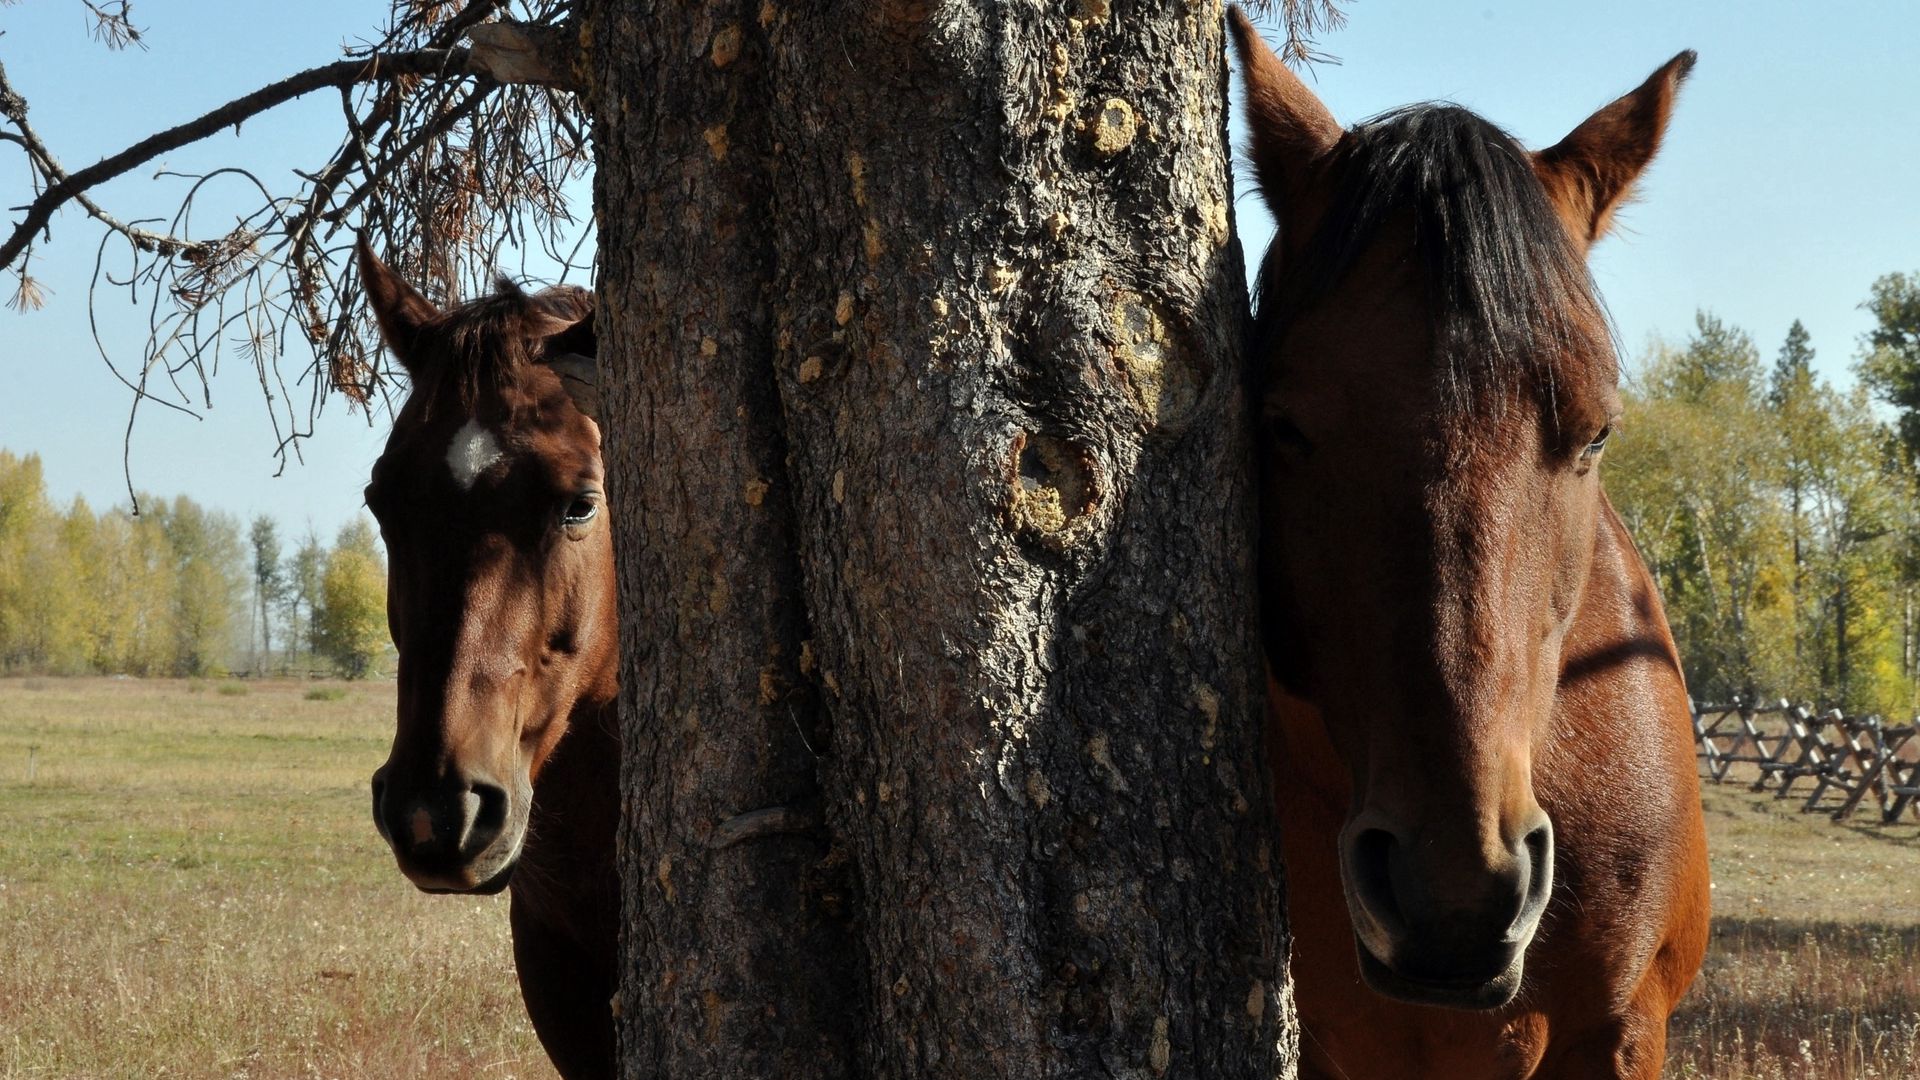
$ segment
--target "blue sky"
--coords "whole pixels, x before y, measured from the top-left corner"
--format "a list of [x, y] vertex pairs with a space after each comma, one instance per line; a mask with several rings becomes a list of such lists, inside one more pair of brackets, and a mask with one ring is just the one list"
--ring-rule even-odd
[[[1770, 360], [1795, 317], [1807, 324], [1823, 374], [1844, 382], [1870, 320], [1858, 307], [1876, 276], [1920, 267], [1920, 3], [1909, 0], [1844, 0], [1823, 4], [1769, 0], [1617, 0], [1608, 4], [1536, 0], [1499, 3], [1443, 0], [1358, 0], [1345, 30], [1322, 43], [1342, 63], [1315, 67], [1309, 81], [1344, 125], [1417, 99], [1445, 99], [1468, 105], [1536, 149], [1554, 143], [1597, 108], [1630, 89], [1682, 48], [1696, 48], [1700, 60], [1682, 94], [1662, 151], [1591, 262], [1630, 357], [1642, 353], [1651, 335], [1682, 340], [1702, 307], [1749, 331]], [[1257, 254], [1272, 229], [1256, 197], [1242, 192], [1242, 240]]]
[[[1309, 77], [1336, 116], [1347, 124], [1408, 101], [1446, 98], [1476, 109], [1534, 147], [1549, 144], [1683, 47], [1701, 52], [1661, 154], [1615, 231], [1594, 253], [1594, 272], [1631, 354], [1657, 335], [1682, 340], [1701, 306], [1752, 333], [1769, 358], [1796, 316], [1810, 328], [1821, 372], [1843, 383], [1869, 321], [1858, 308], [1875, 276], [1920, 265], [1920, 5], [1907, 0], [1842, 0], [1820, 5], [1782, 0], [1623, 0], [1607, 5], [1557, 0], [1356, 0], [1346, 29], [1322, 43], [1342, 61]], [[386, 6], [378, 0], [293, 5], [280, 0], [135, 0], [150, 51], [111, 53], [87, 38], [85, 12], [77, 0], [29, 0], [0, 9], [0, 63], [33, 104], [32, 120], [71, 169], [293, 71], [338, 58], [340, 42], [372, 31]], [[124, 500], [120, 449], [129, 400], [94, 352], [85, 302], [98, 232], [75, 212], [64, 213], [33, 271], [53, 291], [45, 310], [23, 315], [0, 309], [0, 448], [42, 454], [56, 499], [83, 494], [97, 506]], [[213, 407], [198, 421], [161, 409], [144, 410], [133, 440], [133, 479], [143, 491], [182, 493], [242, 517], [268, 512], [296, 531], [312, 526], [326, 537], [358, 510], [360, 486], [384, 439], [385, 416], [369, 419], [332, 399], [304, 455], [278, 479], [258, 385], [247, 366], [231, 362], [213, 381]], [[165, 166], [189, 171], [232, 162], [290, 189], [290, 168], [318, 165], [340, 134], [337, 98], [321, 93], [165, 159]], [[147, 168], [102, 189], [98, 196], [125, 218], [170, 210], [180, 191]], [[118, 357], [136, 356], [145, 319], [120, 295], [101, 304], [101, 334]], [[26, 177], [13, 147], [0, 144], [0, 207], [26, 201]], [[1255, 196], [1240, 197], [1242, 238], [1255, 258], [1271, 229]]]

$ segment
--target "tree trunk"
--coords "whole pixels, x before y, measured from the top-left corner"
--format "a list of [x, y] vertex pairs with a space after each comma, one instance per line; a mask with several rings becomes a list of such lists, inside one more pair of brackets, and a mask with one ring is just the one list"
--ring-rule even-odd
[[1849, 632], [1849, 619], [1851, 603], [1848, 579], [1843, 576], [1837, 586], [1834, 598], [1835, 612], [1835, 671], [1836, 695], [1842, 708], [1851, 708], [1855, 703], [1851, 683], [1851, 664]]
[[269, 609], [269, 598], [266, 590], [257, 586], [260, 599], [258, 610], [260, 625], [261, 656], [255, 667], [258, 674], [265, 675], [271, 664], [271, 615]]
[[1790, 600], [1794, 668], [1793, 672], [1796, 679], [1804, 677], [1802, 640], [1803, 636], [1802, 597], [1804, 589], [1804, 557], [1802, 535], [1802, 499], [1801, 484], [1797, 478], [1789, 481], [1789, 494], [1793, 573]]
[[[628, 1076], [1108, 1077], [1291, 1075], [1294, 1047], [1278, 860], [1262, 753], [1263, 682], [1255, 628], [1247, 411], [1237, 366], [1247, 302], [1231, 214], [1220, 9], [1082, 1], [1068, 12], [980, 1], [682, 5], [587, 3], [601, 260], [599, 328], [621, 581], [626, 812], [621, 1051]], [[770, 806], [819, 813], [819, 832], [777, 832], [716, 849], [723, 821]]]
[[620, 1051], [630, 1077], [825, 1077], [849, 1075], [855, 959], [847, 903], [825, 830], [803, 824], [820, 813], [814, 754], [826, 750], [817, 695], [799, 672], [805, 615], [773, 370], [771, 178], [764, 61], [739, 57], [746, 6], [634, 4], [589, 4], [601, 271], [596, 325], [602, 361], [605, 442], [622, 611], [623, 824], [620, 837], [624, 916], [618, 1015]]
[[1913, 591], [1911, 586], [1903, 585], [1901, 590], [1902, 610], [1902, 625], [1901, 646], [1902, 664], [1901, 671], [1903, 679], [1911, 682], [1914, 674], [1914, 614]]

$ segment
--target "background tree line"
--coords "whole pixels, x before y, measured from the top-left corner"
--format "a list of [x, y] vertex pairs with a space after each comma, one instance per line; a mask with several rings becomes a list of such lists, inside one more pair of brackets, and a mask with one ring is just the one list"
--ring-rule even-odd
[[1847, 709], [1909, 716], [1920, 704], [1920, 441], [1920, 276], [1895, 273], [1876, 280], [1864, 306], [1877, 322], [1863, 343], [1853, 389], [1838, 388], [1813, 373], [1814, 345], [1797, 319], [1769, 364], [1749, 334], [1703, 311], [1684, 346], [1657, 345], [1625, 382], [1626, 420], [1607, 467], [1608, 491], [1657, 578], [1695, 699], [1725, 700], [1731, 694], [1783, 695]]
[[235, 516], [203, 507], [184, 495], [166, 499], [142, 496], [139, 516], [119, 508], [96, 512], [79, 496], [63, 510], [48, 498], [40, 459], [0, 450], [0, 674], [110, 674], [191, 676], [227, 672], [303, 672], [323, 666], [353, 678], [371, 674], [387, 652], [384, 561], [375, 533], [363, 518], [344, 526], [330, 548], [312, 534], [284, 545], [278, 523], [263, 514], [244, 530]]
[[[1876, 280], [1864, 305], [1876, 319], [1856, 366], [1857, 386], [1843, 391], [1813, 373], [1810, 335], [1796, 320], [1769, 365], [1750, 335], [1703, 311], [1684, 345], [1657, 344], [1625, 381], [1627, 419], [1608, 464], [1608, 490], [1655, 574], [1697, 698], [1785, 694], [1847, 709], [1905, 715], [1920, 709], [1920, 304], [1920, 274], [1894, 273]], [[371, 526], [356, 518], [328, 546], [311, 533], [293, 542], [269, 516], [248, 525], [185, 497], [141, 500], [150, 510], [138, 516], [117, 508], [97, 513], [80, 497], [62, 510], [48, 498], [38, 457], [0, 451], [0, 672], [198, 675], [221, 671], [304, 671], [323, 664], [354, 678], [373, 672], [387, 650], [384, 558]]]

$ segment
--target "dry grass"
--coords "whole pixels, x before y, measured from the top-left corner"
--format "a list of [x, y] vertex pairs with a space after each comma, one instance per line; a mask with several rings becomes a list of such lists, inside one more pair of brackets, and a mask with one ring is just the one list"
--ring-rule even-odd
[[504, 898], [437, 898], [420, 895], [396, 873], [367, 816], [366, 777], [384, 756], [392, 708], [391, 685], [354, 685], [341, 700], [306, 701], [307, 683], [250, 683], [244, 695], [195, 693], [184, 681], [0, 680], [0, 1077], [552, 1077], [524, 1017], [510, 960]]
[[1714, 934], [1705, 968], [1670, 1025], [1669, 1077], [1711, 1077], [1717, 1080], [1892, 1080], [1920, 1077], [1920, 825], [1881, 826], [1864, 813], [1841, 825], [1821, 814], [1801, 815], [1798, 800], [1779, 801], [1732, 782], [1706, 788], [1715, 902]]
[[[366, 777], [384, 756], [393, 701], [390, 684], [249, 683], [245, 695], [212, 694], [182, 681], [0, 679], [0, 1077], [552, 1077], [521, 1010], [509, 955], [504, 899], [426, 898], [401, 880], [367, 819]], [[1672, 1024], [1668, 1076], [1723, 1080], [1920, 1078], [1920, 826], [1838, 825], [1730, 783], [1706, 791], [1715, 876], [1716, 932], [1707, 967]]]

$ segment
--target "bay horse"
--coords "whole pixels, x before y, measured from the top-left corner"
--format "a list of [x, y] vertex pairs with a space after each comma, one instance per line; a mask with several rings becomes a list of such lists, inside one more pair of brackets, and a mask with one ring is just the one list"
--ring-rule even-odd
[[1304, 1077], [1409, 1078], [1658, 1077], [1664, 1060], [1666, 1019], [1700, 967], [1708, 932], [1709, 884], [1687, 690], [1655, 586], [1600, 485], [1600, 457], [1620, 411], [1614, 346], [1584, 260], [1633, 182], [1655, 154], [1693, 53], [1682, 53], [1549, 149], [1531, 154], [1494, 125], [1455, 105], [1413, 105], [1345, 130], [1235, 9], [1230, 19], [1245, 74], [1252, 166], [1280, 228], [1264, 259], [1251, 347], [1259, 391], [1262, 626], [1270, 674], [1269, 743], [1288, 879]]
[[618, 922], [615, 837], [618, 819], [617, 642], [614, 569], [596, 413], [592, 297], [582, 288], [557, 288], [530, 295], [504, 282], [495, 294], [442, 312], [377, 258], [363, 237], [358, 250], [361, 280], [384, 340], [412, 383], [364, 494], [389, 555], [388, 616], [399, 658], [397, 728], [389, 758], [372, 776], [373, 817], [402, 871], [420, 890], [438, 893], [495, 893], [508, 888], [515, 966], [530, 1019], [555, 1068], [569, 1080], [615, 1076], [613, 1016]]

